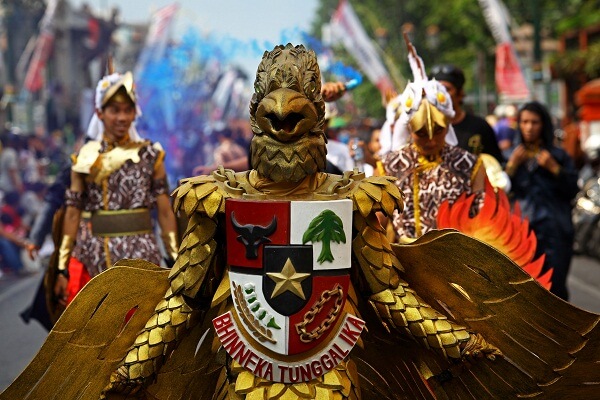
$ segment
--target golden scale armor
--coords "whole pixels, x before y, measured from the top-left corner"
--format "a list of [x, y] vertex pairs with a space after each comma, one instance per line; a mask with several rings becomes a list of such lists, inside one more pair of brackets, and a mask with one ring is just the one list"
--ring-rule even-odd
[[[220, 168], [211, 175], [186, 179], [174, 193], [175, 209], [189, 219], [174, 267], [169, 272], [140, 260], [125, 260], [92, 280], [60, 319], [36, 358], [0, 399], [146, 398], [151, 399], [308, 399], [560, 398], [574, 392], [581, 398], [592, 398], [600, 381], [597, 315], [579, 310], [552, 296], [505, 256], [485, 244], [452, 231], [435, 231], [408, 245], [390, 245], [375, 213], [391, 216], [395, 210], [402, 211], [402, 198], [391, 177], [366, 178], [357, 171], [338, 176], [321, 173], [325, 166], [324, 105], [320, 93], [320, 75], [314, 52], [287, 44], [265, 53], [258, 69], [250, 112], [254, 137], [251, 150], [253, 170], [239, 173]], [[251, 225], [240, 211], [286, 203], [293, 208], [296, 201], [306, 213], [315, 204], [325, 204], [337, 216], [347, 205], [352, 221], [323, 212], [309, 224], [297, 247], [299, 255], [307, 242], [322, 242], [319, 265], [330, 265], [324, 238], [315, 232], [324, 218], [339, 228], [330, 239], [333, 254], [338, 245], [351, 247], [350, 269], [324, 272], [323, 282], [340, 282], [328, 291], [314, 274], [310, 296], [305, 282], [312, 280], [290, 256], [282, 268], [256, 279], [231, 266], [234, 246], [246, 246], [246, 258], [253, 260], [252, 248], [268, 247], [284, 224], [281, 218]], [[290, 299], [314, 296], [296, 331], [306, 342], [322, 340], [307, 353], [329, 352], [334, 364], [322, 361], [323, 374], [308, 371], [301, 377], [290, 372], [294, 362], [303, 359], [303, 353], [285, 355], [269, 350], [282, 320], [276, 312], [262, 312], [253, 306], [255, 288], [272, 281], [275, 287], [266, 301], [285, 295]], [[249, 246], [247, 232], [261, 229], [260, 246]], [[280, 364], [278, 380], [257, 364]], [[275, 300], [269, 307], [293, 307]], [[340, 347], [351, 336], [356, 346]], [[289, 320], [297, 314], [286, 310]], [[252, 351], [241, 354], [245, 345]]]

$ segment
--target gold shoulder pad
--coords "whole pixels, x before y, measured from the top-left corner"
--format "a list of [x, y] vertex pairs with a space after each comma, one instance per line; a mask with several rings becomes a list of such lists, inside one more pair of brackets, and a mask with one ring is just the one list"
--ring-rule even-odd
[[101, 143], [97, 141], [89, 141], [88, 143], [84, 144], [80, 150], [79, 154], [74, 158], [74, 162], [72, 167], [72, 171], [79, 173], [88, 174], [91, 172], [92, 168], [96, 163], [98, 159], [101, 146]]
[[175, 211], [182, 211], [189, 217], [196, 212], [204, 213], [211, 219], [218, 213], [223, 213], [225, 209], [225, 199], [231, 197], [224, 187], [222, 183], [217, 181], [213, 176], [203, 175], [183, 180], [181, 184], [172, 194], [174, 198], [174, 207]]
[[160, 143], [159, 142], [155, 142], [152, 144], [152, 148], [156, 150], [158, 154], [157, 159], [154, 166], [154, 171], [157, 171], [164, 163], [165, 153], [164, 149]]
[[386, 176], [379, 176], [375, 177], [370, 177], [359, 181], [348, 193], [346, 197], [354, 201], [354, 210], [358, 210], [364, 218], [375, 211], [382, 211], [386, 216], [391, 217], [396, 209], [401, 212], [403, 209], [403, 195], [394, 183], [395, 178]]

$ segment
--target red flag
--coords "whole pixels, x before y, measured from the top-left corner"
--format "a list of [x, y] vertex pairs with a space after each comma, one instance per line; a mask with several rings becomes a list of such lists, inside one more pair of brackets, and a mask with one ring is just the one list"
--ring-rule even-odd
[[41, 33], [37, 40], [34, 53], [29, 65], [24, 84], [24, 88], [30, 92], [36, 92], [42, 88], [44, 84], [43, 71], [53, 46], [54, 36], [52, 32], [47, 31]]
[[24, 88], [31, 92], [35, 92], [39, 90], [43, 87], [44, 81], [42, 73], [52, 50], [54, 38], [54, 29], [53, 25], [56, 13], [58, 2], [57, 0], [50, 0], [47, 5], [44, 15], [40, 23], [40, 34], [37, 40], [34, 52], [28, 68], [24, 84]]
[[496, 57], [495, 76], [498, 93], [505, 98], [512, 101], [519, 100], [525, 100], [529, 99], [530, 95], [528, 88], [519, 63], [516, 57], [512, 43], [501, 43], [496, 48]]
[[501, 0], [479, 0], [483, 15], [497, 44], [496, 53], [495, 79], [498, 93], [507, 101], [529, 100], [530, 96], [530, 92], [517, 56], [515, 52], [513, 43], [509, 28], [510, 17], [506, 8]]

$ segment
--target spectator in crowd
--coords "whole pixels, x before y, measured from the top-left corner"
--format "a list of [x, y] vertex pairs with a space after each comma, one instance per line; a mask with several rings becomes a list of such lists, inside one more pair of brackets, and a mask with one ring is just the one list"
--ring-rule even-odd
[[545, 106], [536, 101], [524, 104], [517, 115], [518, 128], [517, 145], [512, 152], [505, 169], [512, 181], [512, 198], [519, 203], [523, 216], [528, 218], [531, 227], [535, 232], [538, 244], [536, 258], [545, 253], [544, 271], [553, 268], [551, 292], [568, 301], [569, 296], [566, 283], [573, 251], [574, 230], [571, 218], [572, 201], [578, 191], [577, 174], [573, 161], [566, 151], [554, 145], [554, 131], [551, 118]]
[[352, 171], [355, 163], [350, 153], [350, 149], [348, 145], [336, 139], [340, 129], [346, 124], [340, 119], [332, 118], [326, 120], [325, 134], [327, 138], [327, 154], [326, 159], [328, 163], [330, 163], [343, 173], [345, 171]]
[[483, 153], [489, 154], [501, 163], [504, 163], [504, 158], [498, 145], [494, 131], [484, 119], [469, 112], [463, 106], [463, 102], [465, 95], [464, 87], [465, 83], [465, 75], [461, 69], [453, 65], [445, 64], [432, 67], [430, 76], [444, 85], [450, 95], [452, 100], [452, 104], [455, 114], [451, 121], [453, 127], [458, 141], [458, 146], [476, 155]]
[[33, 259], [36, 251], [34, 245], [23, 237], [24, 236], [5, 228], [6, 224], [11, 222], [11, 218], [6, 214], [2, 214], [0, 217], [0, 267], [0, 278], [4, 275], [3, 271], [10, 271], [18, 275], [25, 274], [29, 271], [25, 271], [23, 267], [23, 262], [21, 258], [20, 248], [27, 250], [31, 258]]
[[353, 159], [356, 159], [356, 152], [359, 147], [363, 154], [362, 163], [359, 167], [360, 171], [365, 172], [365, 176], [380, 176], [385, 175], [385, 170], [381, 161], [379, 153], [381, 146], [379, 139], [381, 134], [381, 129], [372, 129], [369, 139], [367, 143], [361, 140], [356, 140], [356, 148], [350, 147], [350, 154]]
[[43, 207], [45, 192], [46, 194], [46, 185], [39, 181], [38, 182], [34, 182], [27, 185], [28, 189], [22, 195], [19, 202], [19, 206], [22, 211], [22, 217], [24, 226], [26, 226], [29, 234], [35, 220]]
[[[215, 166], [222, 165], [229, 165], [229, 168], [236, 170], [243, 170], [247, 169], [248, 163], [247, 159], [248, 155], [247, 149], [244, 148], [233, 140], [233, 133], [231, 129], [227, 127], [225, 127], [215, 132], [215, 134], [219, 143], [218, 144], [214, 151], [214, 162]], [[232, 165], [236, 163], [239, 163], [239, 167]]]
[[497, 124], [493, 127], [499, 147], [504, 157], [507, 158], [510, 154], [517, 131], [517, 121], [516, 123], [517, 110], [515, 106], [511, 104], [507, 105], [500, 105], [496, 107], [495, 113], [498, 118]]
[[248, 169], [248, 150], [243, 148], [233, 140], [233, 131], [228, 127], [224, 125], [219, 127], [214, 132], [214, 136], [218, 139], [218, 144], [213, 152], [214, 156], [212, 165], [199, 166], [193, 169], [193, 175], [204, 175], [209, 174], [220, 166], [222, 166], [227, 169], [231, 169], [235, 171], [242, 171]]
[[13, 191], [5, 194], [2, 205], [0, 208], [0, 214], [2, 215], [4, 228], [7, 231], [23, 237], [27, 234], [28, 227], [23, 224], [23, 217], [24, 211], [20, 205], [20, 197], [19, 193]]
[[19, 136], [11, 132], [10, 132], [3, 135], [1, 139], [2, 147], [0, 150], [0, 190], [4, 193], [13, 192], [22, 193], [24, 190], [23, 184], [19, 168], [19, 156], [18, 151], [20, 140]]
[[324, 131], [327, 141], [326, 172], [334, 174], [341, 174], [345, 171], [351, 171], [354, 167], [354, 161], [350, 153], [349, 145], [338, 140], [338, 136], [343, 128], [347, 125], [347, 121], [343, 118], [338, 116], [337, 108], [333, 102], [341, 97], [345, 91], [345, 86], [340, 82], [327, 82], [322, 85], [321, 92], [325, 101], [325, 120]]

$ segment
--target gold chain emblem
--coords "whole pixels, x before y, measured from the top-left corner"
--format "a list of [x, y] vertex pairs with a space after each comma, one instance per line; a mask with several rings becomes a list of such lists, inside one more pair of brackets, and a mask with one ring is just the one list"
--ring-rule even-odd
[[[303, 321], [296, 325], [296, 331], [300, 336], [300, 340], [305, 343], [309, 343], [321, 337], [333, 324], [342, 307], [343, 299], [343, 289], [338, 283], [332, 290], [324, 291], [321, 295], [319, 301], [317, 301], [305, 315]], [[309, 333], [306, 328], [315, 318], [321, 311], [324, 305], [335, 297], [335, 305], [329, 312], [327, 318], [316, 328]]]

